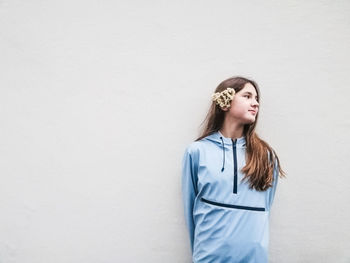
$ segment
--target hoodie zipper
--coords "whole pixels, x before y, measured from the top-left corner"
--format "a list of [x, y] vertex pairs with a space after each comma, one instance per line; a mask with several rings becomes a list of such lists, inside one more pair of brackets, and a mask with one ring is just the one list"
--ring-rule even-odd
[[231, 141], [232, 139], [233, 156], [234, 168], [232, 169], [234, 169], [233, 186], [233, 193], [236, 194], [237, 194], [237, 156], [236, 147], [237, 139], [233, 140], [232, 138]]
[[202, 201], [209, 204], [221, 207], [231, 208], [238, 209], [246, 210], [257, 211], [265, 211], [265, 208], [263, 207], [257, 207], [245, 206], [229, 204], [216, 202], [216, 201], [209, 200], [202, 197], [201, 196], [201, 201]]

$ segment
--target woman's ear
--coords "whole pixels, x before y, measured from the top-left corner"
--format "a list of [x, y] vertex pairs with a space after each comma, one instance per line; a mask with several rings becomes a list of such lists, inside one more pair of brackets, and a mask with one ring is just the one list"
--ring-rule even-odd
[[226, 112], [227, 111], [229, 110], [229, 107], [225, 107], [221, 109]]

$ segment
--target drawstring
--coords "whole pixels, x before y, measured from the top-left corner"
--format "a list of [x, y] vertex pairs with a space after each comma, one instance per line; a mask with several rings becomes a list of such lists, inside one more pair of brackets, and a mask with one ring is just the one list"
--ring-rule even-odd
[[221, 170], [222, 173], [224, 171], [225, 159], [225, 155], [224, 142], [222, 137], [219, 138], [222, 140], [223, 148], [222, 147], [223, 151], [223, 166]]

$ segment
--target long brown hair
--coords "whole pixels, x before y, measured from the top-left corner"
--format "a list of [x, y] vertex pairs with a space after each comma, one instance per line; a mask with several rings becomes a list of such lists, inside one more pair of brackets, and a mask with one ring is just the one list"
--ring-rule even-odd
[[[281, 168], [278, 156], [272, 147], [266, 142], [260, 138], [255, 131], [259, 114], [258, 110], [254, 123], [244, 125], [243, 133], [246, 138], [246, 164], [240, 171], [245, 174], [243, 180], [248, 179], [250, 187], [255, 189], [258, 191], [264, 191], [272, 186], [274, 163], [277, 161], [280, 177], [285, 177], [285, 173]], [[220, 130], [224, 122], [226, 112], [219, 107], [213, 101], [205, 119], [202, 124], [205, 123], [205, 124], [200, 136], [194, 141], [197, 141]], [[236, 93], [243, 89], [245, 84], [248, 83], [252, 84], [256, 90], [259, 104], [260, 102], [260, 93], [258, 85], [255, 81], [239, 76], [235, 76], [221, 82], [215, 90], [215, 92], [220, 92], [229, 87], [233, 88]]]

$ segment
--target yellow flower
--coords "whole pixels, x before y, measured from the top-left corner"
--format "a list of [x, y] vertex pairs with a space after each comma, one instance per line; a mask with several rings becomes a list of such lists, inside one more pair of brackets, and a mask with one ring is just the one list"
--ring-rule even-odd
[[221, 108], [221, 109], [225, 108], [229, 108], [232, 100], [235, 94], [235, 90], [232, 88], [228, 87], [228, 88], [220, 92], [217, 92], [212, 95], [212, 101], [215, 101], [217, 106], [218, 104]]

